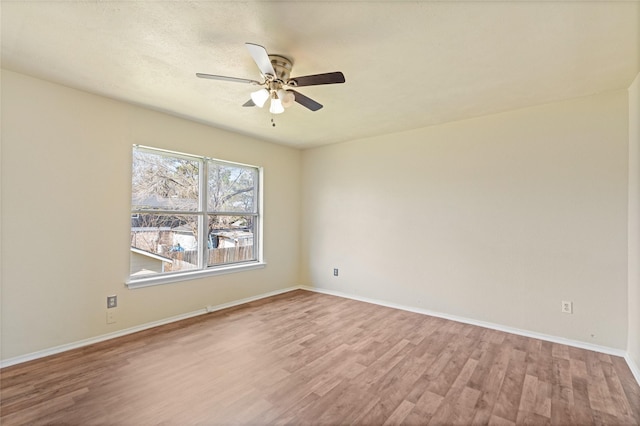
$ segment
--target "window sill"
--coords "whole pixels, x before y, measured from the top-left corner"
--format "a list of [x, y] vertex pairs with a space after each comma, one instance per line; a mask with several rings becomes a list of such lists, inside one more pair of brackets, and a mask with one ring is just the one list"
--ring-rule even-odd
[[130, 289], [140, 288], [158, 285], [167, 284], [213, 276], [264, 268], [267, 264], [264, 262], [252, 262], [240, 264], [194, 271], [176, 273], [167, 275], [146, 277], [142, 278], [130, 279], [125, 282], [126, 286]]

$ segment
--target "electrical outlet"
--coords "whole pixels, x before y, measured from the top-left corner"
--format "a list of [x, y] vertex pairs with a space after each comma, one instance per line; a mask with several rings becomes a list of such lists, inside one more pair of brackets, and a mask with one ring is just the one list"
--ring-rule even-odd
[[109, 309], [117, 307], [117, 295], [110, 295], [112, 296], [107, 296], [107, 309]]
[[333, 270], [333, 274], [334, 276], [338, 276], [339, 275], [339, 271], [338, 268], [334, 268]]
[[112, 324], [116, 322], [116, 316], [115, 314], [116, 310], [112, 309], [108, 309], [106, 312], [106, 323], [108, 324]]
[[572, 302], [570, 301], [562, 301], [561, 304], [561, 309], [562, 313], [565, 313], [572, 314]]

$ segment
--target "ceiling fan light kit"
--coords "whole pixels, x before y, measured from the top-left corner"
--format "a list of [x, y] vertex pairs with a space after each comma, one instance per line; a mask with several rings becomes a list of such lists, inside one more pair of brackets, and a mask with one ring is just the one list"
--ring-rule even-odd
[[278, 89], [277, 94], [278, 98], [282, 101], [282, 105], [286, 108], [292, 106], [295, 101], [295, 96], [293, 92], [282, 89]]
[[269, 111], [273, 114], [279, 114], [283, 112], [285, 110], [283, 105], [280, 99], [279, 100], [275, 94], [273, 94], [271, 102]]
[[263, 107], [266, 101], [270, 98], [270, 94], [268, 90], [264, 88], [263, 88], [251, 93], [251, 99], [255, 105], [261, 108]]
[[315, 85], [345, 83], [345, 78], [341, 72], [335, 72], [290, 78], [293, 62], [288, 58], [278, 55], [269, 55], [264, 47], [253, 43], [246, 43], [248, 50], [258, 67], [263, 78], [262, 82], [248, 79], [207, 74], [196, 73], [197, 77], [201, 78], [243, 83], [262, 86], [262, 88], [249, 94], [251, 99], [242, 106], [249, 107], [257, 106], [262, 108], [268, 99], [271, 99], [269, 111], [273, 114], [279, 114], [296, 102], [312, 111], [320, 110], [324, 106], [290, 88]]

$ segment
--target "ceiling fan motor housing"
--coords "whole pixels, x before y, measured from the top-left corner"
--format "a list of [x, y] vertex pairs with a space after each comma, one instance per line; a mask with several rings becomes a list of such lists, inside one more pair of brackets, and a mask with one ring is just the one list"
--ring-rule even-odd
[[276, 74], [274, 77], [276, 80], [280, 80], [280, 82], [285, 83], [289, 79], [293, 64], [291, 60], [282, 56], [278, 55], [269, 55], [269, 58], [272, 65]]

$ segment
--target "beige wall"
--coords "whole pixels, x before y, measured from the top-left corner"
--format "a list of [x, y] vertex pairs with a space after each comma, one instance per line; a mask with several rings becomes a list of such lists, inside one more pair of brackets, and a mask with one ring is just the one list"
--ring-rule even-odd
[[[314, 149], [301, 152], [56, 85], [4, 70], [2, 74], [1, 218], [2, 360], [65, 344], [302, 283], [322, 288], [622, 349], [627, 348], [638, 365], [640, 356], [640, 291], [638, 281], [638, 223], [632, 219], [638, 211], [638, 77], [628, 93], [622, 91]], [[265, 269], [134, 290], [124, 288], [129, 265], [130, 156], [132, 143], [136, 143], [264, 166], [266, 188]], [[118, 293], [117, 324], [105, 324], [105, 297]], [[574, 315], [560, 314], [560, 300], [574, 301]], [[340, 277], [332, 277], [333, 267], [340, 268]], [[637, 153], [628, 164], [628, 151]]]
[[[627, 204], [628, 108], [627, 91], [623, 91], [540, 106], [453, 123], [323, 147], [303, 152], [303, 283], [324, 289], [479, 320], [624, 350], [627, 345]], [[561, 300], [574, 302], [574, 315], [560, 312]], [[340, 277], [331, 276], [334, 266], [340, 269]]]
[[[293, 286], [299, 284], [300, 155], [298, 151], [71, 89], [7, 71], [2, 71], [2, 261], [2, 360], [202, 309], [207, 305], [215, 305]], [[263, 166], [265, 185], [265, 257], [268, 265], [262, 269], [134, 290], [125, 289], [129, 268], [131, 148], [135, 143]], [[119, 295], [116, 324], [106, 325], [106, 295]]]
[[630, 357], [638, 368], [640, 368], [640, 74], [638, 74], [629, 89], [629, 258], [629, 286], [628, 297], [629, 319], [629, 333], [627, 349]]

